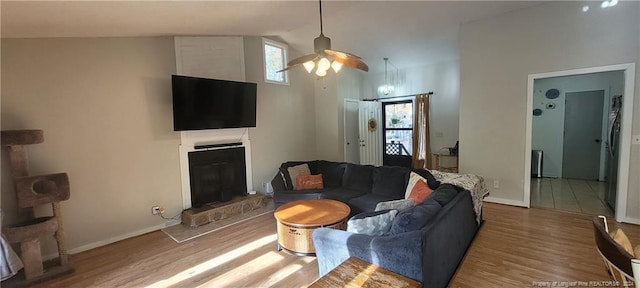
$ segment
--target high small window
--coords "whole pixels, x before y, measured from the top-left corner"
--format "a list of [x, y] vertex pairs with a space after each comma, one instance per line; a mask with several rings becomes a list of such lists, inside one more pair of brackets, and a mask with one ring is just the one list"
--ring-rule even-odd
[[278, 72], [286, 67], [287, 59], [288, 49], [287, 45], [263, 38], [264, 61], [265, 71], [265, 82], [271, 83], [282, 84], [288, 85], [289, 82], [288, 77], [288, 71]]

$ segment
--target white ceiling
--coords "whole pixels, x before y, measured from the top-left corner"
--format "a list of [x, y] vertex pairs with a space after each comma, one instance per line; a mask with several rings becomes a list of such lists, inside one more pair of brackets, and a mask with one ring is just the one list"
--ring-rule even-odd
[[[90, 1], [4, 1], [0, 2], [2, 38], [81, 37], [152, 36], [196, 35], [236, 35], [275, 36], [280, 38], [302, 54], [310, 54], [313, 49], [313, 39], [319, 35], [318, 1]], [[388, 57], [393, 64], [399, 68], [451, 60], [459, 58], [457, 39], [460, 24], [532, 6], [541, 3], [530, 1], [436, 1], [324, 1], [323, 6], [324, 34], [332, 39], [332, 48], [361, 56], [369, 65], [372, 71], [381, 71], [384, 66], [383, 57]]]

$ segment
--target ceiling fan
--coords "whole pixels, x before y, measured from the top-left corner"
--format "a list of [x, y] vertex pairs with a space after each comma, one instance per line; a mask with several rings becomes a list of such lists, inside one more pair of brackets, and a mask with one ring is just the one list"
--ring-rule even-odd
[[331, 68], [337, 73], [343, 65], [349, 67], [359, 69], [368, 73], [368, 65], [362, 61], [360, 57], [349, 53], [333, 50], [331, 48], [331, 39], [324, 36], [323, 32], [322, 11], [322, 5], [321, 0], [319, 0], [320, 24], [320, 35], [314, 39], [314, 47], [315, 53], [303, 56], [295, 59], [287, 63], [287, 67], [277, 72], [285, 71], [302, 64], [309, 74], [315, 69], [316, 76], [322, 77], [326, 75], [329, 68]]

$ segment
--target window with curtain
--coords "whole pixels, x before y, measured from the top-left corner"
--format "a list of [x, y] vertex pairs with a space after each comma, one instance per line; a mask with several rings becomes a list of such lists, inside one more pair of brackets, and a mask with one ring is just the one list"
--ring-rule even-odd
[[384, 146], [384, 155], [411, 156], [413, 149], [413, 124], [414, 118], [413, 113], [413, 105], [412, 100], [405, 100], [407, 101], [389, 102], [383, 103], [383, 117], [384, 124], [383, 128]]

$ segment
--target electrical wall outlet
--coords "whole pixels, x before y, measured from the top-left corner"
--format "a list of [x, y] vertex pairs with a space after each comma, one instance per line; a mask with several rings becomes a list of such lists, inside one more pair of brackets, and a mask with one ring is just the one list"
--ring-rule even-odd
[[500, 181], [498, 180], [494, 180], [493, 183], [493, 187], [497, 189], [500, 187]]
[[161, 207], [159, 206], [153, 206], [151, 209], [153, 215], [156, 215], [160, 213], [161, 211]]

